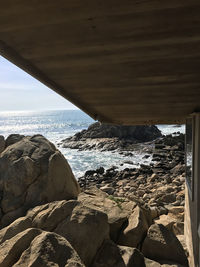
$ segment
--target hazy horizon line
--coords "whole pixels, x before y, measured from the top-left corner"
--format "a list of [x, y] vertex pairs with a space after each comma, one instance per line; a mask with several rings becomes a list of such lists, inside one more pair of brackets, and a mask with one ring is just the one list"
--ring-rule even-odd
[[0, 110], [0, 113], [16, 113], [31, 112], [36, 112], [51, 111], [59, 111], [70, 110], [68, 111], [73, 110], [81, 111], [84, 112], [81, 109], [77, 108], [54, 108], [50, 109], [52, 108], [49, 108], [45, 109], [30, 109], [18, 110], [20, 109], [14, 110]]

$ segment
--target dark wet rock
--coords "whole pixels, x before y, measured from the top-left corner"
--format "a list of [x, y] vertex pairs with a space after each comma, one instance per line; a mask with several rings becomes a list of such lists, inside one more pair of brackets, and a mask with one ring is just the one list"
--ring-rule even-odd
[[103, 174], [104, 172], [105, 171], [103, 167], [99, 167], [101, 168], [96, 169], [96, 173], [99, 174]]
[[147, 159], [151, 156], [150, 155], [147, 155], [143, 156], [143, 159]]
[[85, 176], [88, 177], [86, 176], [91, 176], [96, 173], [96, 170], [89, 170], [85, 172]]
[[[180, 150], [184, 150], [185, 139], [185, 135], [183, 134], [182, 134], [175, 136], [169, 135], [165, 136], [160, 143], [161, 145], [162, 143], [166, 146], [172, 146], [170, 147], [177, 145]], [[155, 142], [158, 143], [160, 142]]]
[[124, 164], [134, 165], [133, 161], [131, 161], [127, 160], [129, 161], [124, 161]]
[[126, 157], [134, 156], [133, 155], [133, 153], [129, 152], [125, 153], [122, 154]]
[[[79, 149], [83, 150], [98, 149], [102, 151], [110, 151], [118, 149], [126, 149], [130, 150], [133, 144], [151, 141], [162, 136], [160, 131], [155, 125], [149, 126], [121, 126], [115, 125], [101, 124], [97, 122], [89, 126], [87, 130], [84, 130], [62, 141], [63, 143], [63, 147], [67, 147], [73, 149]], [[129, 153], [125, 153], [125, 156], [132, 156], [132, 152], [127, 152]]]
[[141, 142], [144, 142], [153, 140], [159, 137], [161, 137], [161, 133], [156, 126], [152, 125], [153, 126], [121, 126], [115, 125], [101, 124], [97, 122], [89, 126], [87, 130], [82, 130], [84, 131], [80, 132], [73, 137], [74, 140], [79, 140], [82, 138], [92, 138], [90, 139], [99, 138], [111, 138], [116, 137], [122, 139], [135, 139]]

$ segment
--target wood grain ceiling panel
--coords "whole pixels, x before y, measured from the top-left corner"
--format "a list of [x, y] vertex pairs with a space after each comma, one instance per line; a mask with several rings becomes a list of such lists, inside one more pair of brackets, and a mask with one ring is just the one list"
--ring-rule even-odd
[[112, 123], [130, 124], [183, 122], [185, 117], [192, 112], [200, 110], [200, 77], [199, 73], [200, 61], [200, 3], [196, 0], [187, 1], [129, 0], [123, 1], [119, 0], [95, 1], [36, 0], [8, 0], [2, 3], [0, 13], [0, 54], [11, 61], [82, 109], [95, 119]]

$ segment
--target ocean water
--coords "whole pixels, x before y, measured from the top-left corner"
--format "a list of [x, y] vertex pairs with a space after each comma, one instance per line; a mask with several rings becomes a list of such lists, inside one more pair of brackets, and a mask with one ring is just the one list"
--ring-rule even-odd
[[[133, 156], [125, 157], [116, 152], [100, 152], [95, 150], [91, 151], [81, 151], [62, 148], [59, 144], [61, 140], [73, 135], [77, 132], [87, 128], [87, 127], [95, 121], [80, 110], [56, 110], [52, 111], [34, 111], [0, 112], [0, 135], [4, 135], [6, 137], [11, 134], [16, 133], [27, 135], [41, 134], [53, 142], [64, 155], [68, 161], [74, 173], [77, 178], [83, 175], [88, 170], [97, 168], [101, 166], [105, 168], [109, 168], [114, 165], [122, 169], [128, 167], [137, 167], [142, 163], [149, 164], [151, 160], [151, 156], [149, 159], [143, 159], [145, 153], [140, 149], [133, 152]], [[179, 127], [175, 125], [157, 125], [164, 135], [180, 131], [182, 134], [185, 130], [184, 124]], [[133, 166], [124, 162], [126, 161], [133, 161]]]

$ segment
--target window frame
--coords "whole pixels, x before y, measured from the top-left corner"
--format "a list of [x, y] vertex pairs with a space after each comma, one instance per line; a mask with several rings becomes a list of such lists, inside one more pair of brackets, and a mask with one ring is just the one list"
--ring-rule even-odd
[[[192, 115], [187, 118], [186, 119], [186, 126], [185, 135], [185, 178], [189, 194], [190, 197], [193, 202], [194, 200], [194, 167], [195, 145], [195, 116]], [[192, 166], [191, 177], [191, 182], [190, 182], [188, 177], [187, 176], [188, 172], [187, 171], [187, 121], [188, 121], [191, 120], [192, 124], [192, 146], [191, 144], [192, 150], [192, 161], [191, 168]]]

